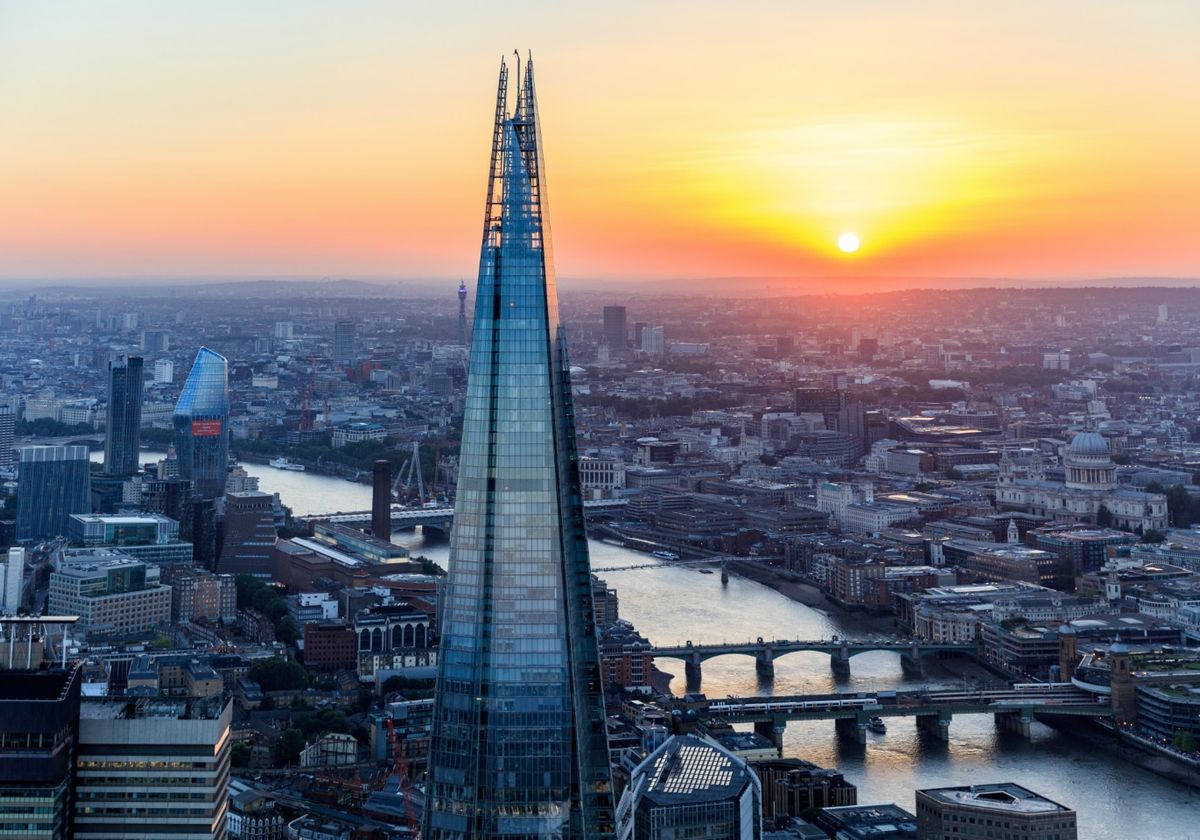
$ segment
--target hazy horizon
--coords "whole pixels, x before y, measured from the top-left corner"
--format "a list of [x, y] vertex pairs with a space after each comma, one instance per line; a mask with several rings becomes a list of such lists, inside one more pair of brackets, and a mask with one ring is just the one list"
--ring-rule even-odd
[[[0, 6], [0, 88], [6, 163], [0, 182], [0, 276], [42, 283], [82, 277], [471, 277], [475, 276], [491, 115], [499, 58], [531, 49], [536, 64], [558, 273], [624, 287], [641, 283], [830, 283], [865, 288], [898, 282], [1088, 282], [1098, 278], [1200, 278], [1194, 223], [1200, 212], [1200, 112], [1179, 105], [1200, 100], [1200, 5], [1157, 0], [1136, 5], [1078, 0], [961, 4], [940, 0], [722, 4], [718, 2], [544, 6], [534, 3], [442, 7], [370, 2], [215, 3], [193, 8], [138, 1], [64, 3]], [[838, 241], [852, 233], [859, 249], [840, 250]]]

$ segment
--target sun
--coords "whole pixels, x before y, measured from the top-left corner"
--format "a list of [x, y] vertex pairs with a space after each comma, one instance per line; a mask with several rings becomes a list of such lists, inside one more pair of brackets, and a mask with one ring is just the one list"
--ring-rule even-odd
[[840, 235], [837, 241], [837, 245], [841, 251], [848, 254], [856, 252], [860, 246], [860, 240], [857, 234], [851, 232], [847, 232]]

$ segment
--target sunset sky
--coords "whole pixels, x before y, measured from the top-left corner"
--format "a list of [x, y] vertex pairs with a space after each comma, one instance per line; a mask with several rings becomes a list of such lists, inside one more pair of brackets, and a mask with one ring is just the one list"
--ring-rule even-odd
[[[502, 54], [532, 49], [537, 72], [559, 276], [612, 282], [725, 277], [840, 278], [851, 288], [864, 277], [978, 277], [1075, 280], [1102, 277], [1200, 277], [1200, 3], [1195, 0], [953, 0], [805, 0], [801, 2], [307, 2], [303, 0], [0, 2], [0, 276], [21, 279], [288, 276], [384, 278], [470, 278], [476, 269], [496, 72]], [[836, 247], [842, 233], [857, 233], [862, 248], [848, 256]]]

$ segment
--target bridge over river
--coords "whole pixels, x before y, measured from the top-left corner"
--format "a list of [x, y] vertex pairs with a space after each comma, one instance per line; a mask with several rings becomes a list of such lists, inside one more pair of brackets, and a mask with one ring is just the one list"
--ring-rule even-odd
[[[393, 528], [401, 530], [418, 526], [438, 528], [447, 532], [454, 518], [454, 506], [443, 505], [427, 507], [408, 507], [400, 505], [391, 505], [391, 517]], [[369, 525], [372, 514], [371, 510], [359, 511], [323, 513], [297, 517], [304, 522], [319, 522], [355, 526]], [[622, 509], [628, 502], [624, 499], [603, 499], [583, 501], [584, 513], [598, 513]]]
[[651, 651], [652, 656], [681, 659], [685, 664], [685, 675], [689, 692], [698, 690], [701, 682], [701, 664], [708, 659], [731, 654], [754, 657], [757, 671], [762, 677], [774, 677], [775, 661], [778, 657], [795, 652], [814, 651], [829, 655], [833, 672], [840, 676], [849, 676], [851, 657], [866, 652], [883, 650], [899, 652], [902, 667], [907, 673], [918, 674], [922, 671], [921, 660], [925, 657], [950, 653], [978, 657], [980, 649], [973, 643], [941, 642], [893, 637], [876, 637], [861, 639], [769, 640], [759, 637], [755, 640], [741, 643], [699, 644], [688, 641], [681, 645], [655, 645]]
[[999, 726], [1029, 737], [1031, 722], [1040, 717], [1073, 717], [1108, 718], [1113, 715], [1108, 699], [1079, 690], [1070, 683], [1013, 684], [1007, 688], [962, 690], [910, 690], [873, 693], [752, 697], [737, 697], [693, 703], [678, 701], [681, 706], [695, 709], [701, 718], [730, 723], [753, 723], [756, 731], [781, 746], [786, 722], [794, 721], [834, 720], [839, 733], [865, 744], [871, 719], [904, 716], [916, 718], [918, 728], [945, 742], [954, 714], [993, 714]]

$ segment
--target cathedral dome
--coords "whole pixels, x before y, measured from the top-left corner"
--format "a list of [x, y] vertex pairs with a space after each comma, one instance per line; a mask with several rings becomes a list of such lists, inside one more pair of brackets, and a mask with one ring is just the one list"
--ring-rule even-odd
[[1108, 443], [1102, 435], [1093, 431], [1084, 431], [1076, 434], [1072, 440], [1067, 450], [1067, 455], [1071, 456], [1108, 457], [1110, 453], [1110, 448]]

